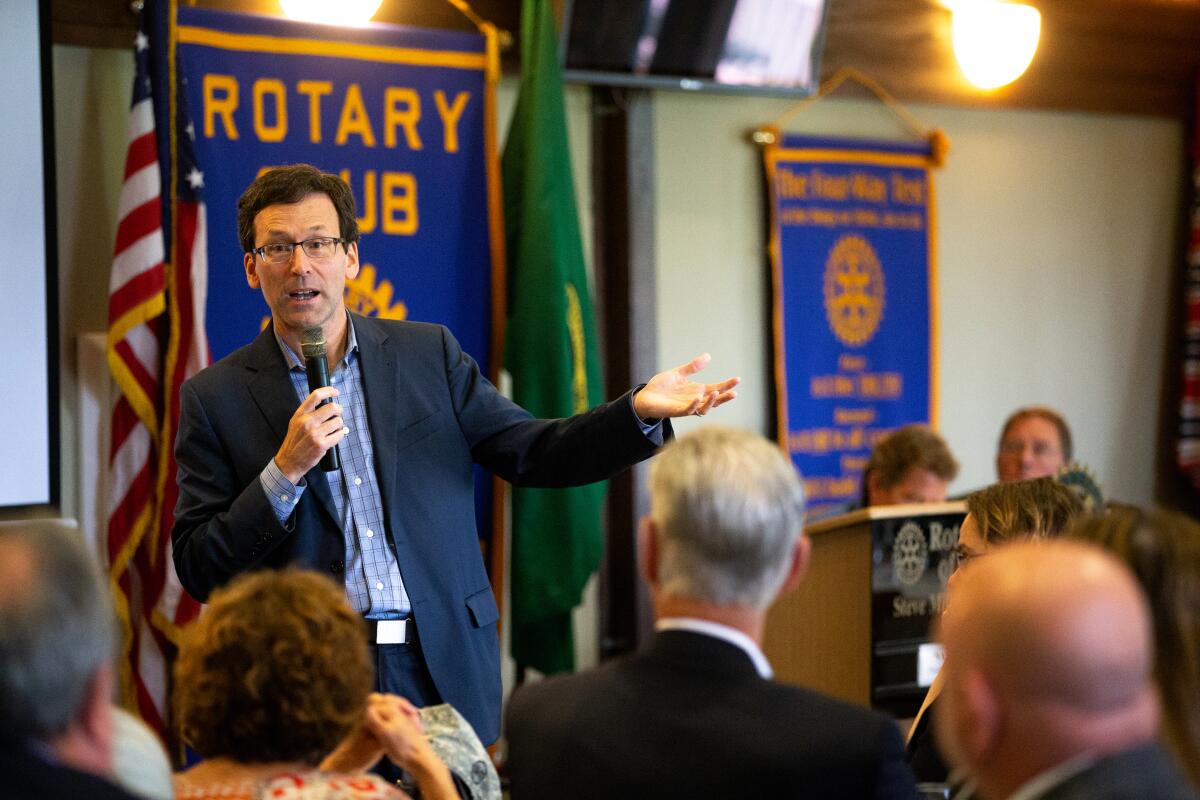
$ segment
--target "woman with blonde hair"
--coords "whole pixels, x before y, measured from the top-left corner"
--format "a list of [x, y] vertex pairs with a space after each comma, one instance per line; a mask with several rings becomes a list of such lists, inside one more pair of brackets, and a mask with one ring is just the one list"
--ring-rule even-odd
[[974, 558], [985, 554], [992, 548], [1008, 541], [1056, 537], [1065, 533], [1082, 510], [1082, 502], [1072, 490], [1052, 478], [1044, 477], [1029, 480], [995, 484], [968, 495], [966, 499], [967, 515], [960, 527], [959, 540], [956, 550], [957, 566], [961, 567]]
[[376, 776], [363, 773], [385, 754], [414, 777], [424, 797], [433, 800], [458, 797], [447, 766], [437, 758], [422, 732], [417, 710], [400, 697], [370, 694], [373, 678], [364, 623], [349, 607], [342, 588], [319, 574], [292, 569], [243, 575], [211, 595], [206, 611], [186, 632], [175, 668], [175, 702], [184, 740], [206, 759], [175, 778], [178, 800], [255, 800], [277, 796], [305, 800], [400, 800], [408, 796]]
[[[987, 555], [992, 549], [1007, 542], [1057, 537], [1066, 533], [1083, 509], [1082, 501], [1071, 489], [1052, 478], [1043, 478], [995, 484], [968, 495], [965, 501], [967, 514], [960, 526], [957, 546], [955, 550], [956, 570], [948, 579], [951, 586], [973, 560]], [[942, 685], [940, 673], [931, 686], [910, 730], [905, 756], [919, 783], [942, 783], [948, 780], [948, 769], [937, 747], [931, 712]]]
[[1154, 671], [1162, 702], [1162, 739], [1174, 754], [1194, 785], [1200, 786], [1200, 524], [1180, 514], [1161, 510], [1146, 512], [1132, 506], [1113, 506], [1105, 516], [1081, 520], [1071, 529], [1070, 536], [1098, 544], [1113, 552], [1130, 566], [1149, 598], [1154, 627], [1155, 653]]

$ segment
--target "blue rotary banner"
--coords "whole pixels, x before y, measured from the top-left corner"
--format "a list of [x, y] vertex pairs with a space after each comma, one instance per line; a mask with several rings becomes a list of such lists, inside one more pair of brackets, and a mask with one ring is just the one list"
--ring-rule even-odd
[[376, 25], [359, 28], [335, 28], [280, 19], [180, 7], [175, 35], [209, 215], [206, 328], [213, 359], [219, 358], [251, 340], [261, 329], [268, 310], [259, 293], [247, 286], [235, 224], [236, 199], [263, 168], [304, 161], [344, 177], [354, 191], [359, 214], [361, 275], [347, 286], [347, 306], [368, 315], [445, 323], [487, 372], [492, 361], [493, 277], [492, 230], [496, 215], [489, 213], [489, 174], [496, 149], [487, 140], [491, 107], [487, 48], [484, 35]]
[[777, 427], [779, 439], [804, 477], [811, 511], [829, 510], [859, 499], [862, 473], [873, 445], [888, 432], [905, 424], [936, 422], [936, 303], [932, 160], [930, 145], [779, 135], [764, 151], [770, 198]]
[[[267, 323], [269, 311], [260, 293], [247, 285], [236, 227], [236, 200], [263, 169], [304, 161], [343, 177], [353, 189], [359, 214], [361, 273], [347, 284], [345, 300], [349, 309], [371, 316], [445, 323], [486, 374], [494, 378], [503, 302], [503, 231], [500, 222], [494, 95], [499, 63], [493, 35], [378, 25], [344, 28], [180, 6], [171, 30], [189, 118], [187, 136], [195, 143], [196, 167], [180, 178], [203, 188], [209, 214], [205, 328], [213, 361], [251, 341]], [[490, 528], [489, 480], [478, 478], [478, 519], [485, 538]]]

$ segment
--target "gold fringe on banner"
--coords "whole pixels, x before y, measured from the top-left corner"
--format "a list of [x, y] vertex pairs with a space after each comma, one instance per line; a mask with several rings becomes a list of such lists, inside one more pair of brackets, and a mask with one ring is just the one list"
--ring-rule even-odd
[[750, 138], [755, 144], [764, 145], [774, 144], [778, 140], [782, 127], [792, 119], [835, 91], [848, 80], [855, 82], [873, 94], [893, 115], [914, 138], [928, 140], [931, 148], [931, 158], [933, 166], [942, 167], [950, 148], [950, 140], [940, 128], [926, 128], [874, 79], [853, 67], [843, 67], [821, 85], [816, 93], [805, 98], [772, 122], [753, 131]]
[[[509, 31], [498, 29], [491, 23], [479, 16], [465, 0], [445, 0], [459, 11], [471, 21], [481, 33], [490, 38], [494, 36], [500, 50], [507, 50], [512, 44], [512, 36]], [[498, 60], [496, 68], [498, 76]]]

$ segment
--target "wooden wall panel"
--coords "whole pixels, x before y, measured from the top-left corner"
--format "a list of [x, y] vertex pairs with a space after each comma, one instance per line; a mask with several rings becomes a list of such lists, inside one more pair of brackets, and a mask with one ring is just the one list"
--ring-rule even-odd
[[988, 92], [974, 88], [963, 79], [954, 60], [950, 35], [951, 12], [935, 0], [831, 0], [823, 68], [825, 78], [842, 66], [853, 66], [873, 76], [902, 100], [986, 107], [1016, 107], [1163, 115], [1183, 118], [1188, 115], [1193, 82], [1200, 68], [1200, 0], [1026, 0], [1042, 12], [1042, 33], [1039, 49], [1027, 73], [1012, 85]]
[[[985, 107], [1015, 107], [1146, 114], [1187, 118], [1194, 79], [1200, 69], [1200, 0], [1026, 0], [1043, 12], [1043, 27], [1040, 47], [1027, 74], [1012, 85], [986, 93], [967, 84], [957, 68], [950, 42], [950, 12], [937, 0], [830, 0], [823, 69], [826, 78], [842, 66], [854, 66], [877, 79], [901, 100]], [[130, 45], [135, 22], [128, 0], [53, 0], [54, 42], [86, 46], [123, 47]], [[470, 30], [470, 22], [444, 0], [385, 0], [376, 18], [388, 22]], [[516, 36], [519, 32], [518, 0], [473, 0], [476, 12]], [[197, 0], [198, 6], [279, 14], [278, 0]], [[505, 69], [516, 69], [516, 47], [506, 52]]]
[[119, 48], [132, 48], [136, 27], [136, 14], [131, 8], [129, 0], [52, 0], [52, 39], [54, 43], [86, 47]]
[[[55, 43], [80, 46], [121, 48], [131, 47], [136, 26], [136, 17], [131, 0], [52, 0], [53, 38]], [[444, 0], [384, 0], [374, 19], [381, 22], [470, 31], [476, 30], [465, 16]], [[519, 0], [473, 0], [470, 4], [477, 14], [516, 37], [519, 31]], [[276, 15], [282, 14], [279, 0], [180, 0], [181, 4], [221, 10]], [[510, 56], [505, 54], [506, 67]]]

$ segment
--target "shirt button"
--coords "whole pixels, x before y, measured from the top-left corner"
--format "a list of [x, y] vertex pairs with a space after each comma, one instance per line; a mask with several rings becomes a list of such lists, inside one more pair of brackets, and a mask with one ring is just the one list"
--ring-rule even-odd
[[355, 486], [360, 486], [363, 480], [359, 477], [355, 477], [353, 483], [354, 481]]
[[284, 494], [280, 494], [280, 500], [283, 502], [289, 502], [290, 499], [288, 495]]
[[383, 591], [384, 586], [382, 582], [377, 582], [376, 585], [377, 590]]
[[371, 539], [374, 535], [374, 534], [373, 530], [369, 529], [366, 530], [366, 536]]

